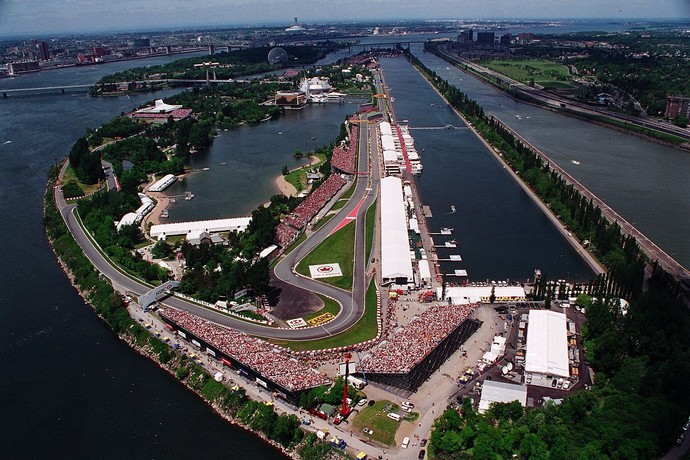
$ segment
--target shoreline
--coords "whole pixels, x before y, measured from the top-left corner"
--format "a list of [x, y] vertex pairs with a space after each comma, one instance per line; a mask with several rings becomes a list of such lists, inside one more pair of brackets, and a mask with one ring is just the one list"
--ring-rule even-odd
[[503, 158], [476, 129], [472, 123], [468, 120], [454, 107], [445, 98], [420, 70], [413, 64], [412, 64], [415, 69], [433, 89], [448, 105], [453, 111], [467, 126], [472, 132], [492, 154], [494, 158], [498, 161], [520, 187], [532, 200], [548, 219], [550, 220], [554, 227], [573, 248], [576, 252], [596, 275], [607, 272], [599, 260], [583, 247], [576, 237], [566, 230], [563, 224], [543, 202], [536, 194], [506, 162]]
[[[217, 403], [206, 400], [201, 393], [189, 384], [188, 379], [180, 380], [176, 375], [174, 370], [168, 365], [162, 363], [157, 359], [155, 354], [149, 350], [144, 346], [137, 345], [135, 337], [125, 334], [117, 334], [96, 310], [89, 300], [86, 292], [79, 288], [76, 284], [74, 275], [62, 259], [55, 249], [53, 239], [48, 237], [48, 242], [55, 257], [63, 272], [67, 277], [71, 285], [83, 300], [91, 309], [101, 321], [105, 322], [109, 329], [115, 334], [118, 339], [126, 344], [140, 355], [147, 358], [185, 387], [188, 390], [195, 394], [219, 416], [231, 424], [244, 430], [256, 436], [266, 443], [280, 451], [289, 458], [299, 460], [300, 457], [295, 448], [289, 449], [270, 439], [263, 433], [252, 429], [227, 412]], [[176, 350], [168, 346], [169, 350], [176, 357], [168, 361], [171, 363], [180, 358], [180, 353]], [[247, 396], [250, 401], [257, 401], [248, 396]], [[132, 318], [131, 314], [127, 308], [128, 315]]]
[[[284, 178], [286, 177], [281, 174], [274, 179], [274, 183], [279, 192], [283, 195], [288, 197], [292, 196], [296, 196], [298, 193], [297, 189]], [[321, 160], [315, 155], [310, 155], [310, 161], [308, 165], [302, 166], [289, 171], [291, 172], [310, 167], [314, 166], [320, 163]]]

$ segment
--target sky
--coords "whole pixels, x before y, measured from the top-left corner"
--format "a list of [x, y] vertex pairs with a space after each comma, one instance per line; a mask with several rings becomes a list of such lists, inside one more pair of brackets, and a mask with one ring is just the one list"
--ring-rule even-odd
[[690, 0], [349, 0], [345, 1], [331, 0], [0, 0], [0, 36], [17, 35], [111, 31], [142, 31], [165, 28], [176, 28], [194, 26], [217, 26], [290, 24], [296, 15], [302, 23], [388, 20], [395, 19], [564, 19], [575, 18], [656, 19], [690, 19]]

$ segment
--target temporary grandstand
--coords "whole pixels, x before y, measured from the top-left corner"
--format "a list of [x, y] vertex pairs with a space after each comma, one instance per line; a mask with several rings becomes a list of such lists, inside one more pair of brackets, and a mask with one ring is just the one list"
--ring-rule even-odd
[[383, 283], [393, 283], [400, 286], [406, 286], [413, 281], [413, 271], [410, 256], [410, 250], [401, 179], [394, 177], [387, 177], [381, 180], [381, 274]]
[[565, 314], [547, 310], [530, 310], [528, 318], [527, 337], [527, 346], [525, 364], [525, 375], [527, 380], [536, 385], [547, 385], [555, 378], [570, 378], [566, 320]]
[[240, 374], [255, 381], [259, 385], [271, 391], [276, 391], [286, 399], [296, 403], [301, 393], [310, 389], [331, 383], [326, 377], [290, 355], [284, 350], [259, 339], [251, 337], [239, 331], [225, 327], [191, 314], [191, 313], [166, 306], [157, 311], [168, 328], [198, 347], [208, 354], [218, 359], [225, 365], [237, 369]]
[[229, 232], [236, 231], [241, 232], [245, 231], [251, 221], [251, 217], [240, 217], [238, 218], [230, 218], [209, 220], [185, 222], [155, 225], [151, 226], [150, 233], [151, 238], [163, 240], [170, 236], [181, 235], [186, 235], [195, 232], [206, 232], [210, 233]]
[[428, 308], [422, 315], [416, 317], [404, 328], [399, 329], [389, 338], [362, 359], [360, 369], [369, 381], [413, 392], [437, 369], [480, 327], [480, 322], [469, 317], [479, 304], [467, 305], [438, 305]]

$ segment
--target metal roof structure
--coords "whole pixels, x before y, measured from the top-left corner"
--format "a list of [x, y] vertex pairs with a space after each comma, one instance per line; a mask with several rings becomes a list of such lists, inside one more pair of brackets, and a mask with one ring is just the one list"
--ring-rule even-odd
[[381, 180], [381, 274], [384, 282], [398, 280], [403, 277], [408, 283], [413, 281], [413, 271], [410, 256], [410, 250], [402, 187], [402, 181], [395, 177], [387, 177]]
[[527, 338], [527, 348], [525, 362], [525, 372], [541, 374], [549, 376], [569, 378], [570, 374], [567, 337], [566, 318], [565, 314], [547, 310], [530, 310], [528, 319]]
[[213, 233], [231, 231], [245, 231], [251, 221], [251, 217], [240, 217], [238, 218], [232, 218], [198, 221], [153, 225], [150, 230], [150, 236], [153, 238], [164, 239], [168, 236], [179, 235], [185, 235], [191, 232], [198, 231], [203, 231]]
[[499, 382], [491, 380], [485, 380], [483, 384], [480, 402], [478, 408], [479, 413], [485, 413], [493, 402], [508, 403], [514, 401], [519, 401], [524, 408], [526, 406], [527, 394], [527, 386], [520, 384], [515, 384]]

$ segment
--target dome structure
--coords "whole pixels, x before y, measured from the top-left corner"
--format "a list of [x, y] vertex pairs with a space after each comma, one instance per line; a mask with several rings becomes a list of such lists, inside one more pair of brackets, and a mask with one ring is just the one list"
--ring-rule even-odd
[[268, 62], [271, 64], [286, 64], [288, 61], [288, 56], [286, 51], [282, 48], [277, 47], [270, 50], [268, 57]]

